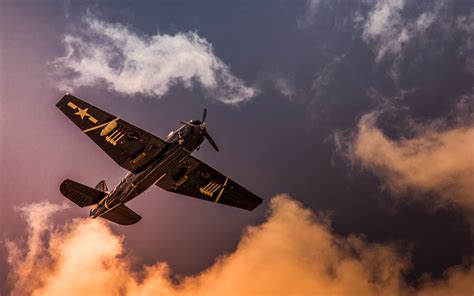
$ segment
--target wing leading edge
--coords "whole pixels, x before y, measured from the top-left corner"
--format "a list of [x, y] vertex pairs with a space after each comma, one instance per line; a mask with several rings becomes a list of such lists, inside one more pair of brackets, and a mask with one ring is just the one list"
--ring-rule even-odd
[[256, 208], [263, 200], [254, 194], [201, 161], [189, 155], [185, 160], [180, 163], [175, 169], [157, 182], [156, 185], [168, 191], [209, 201], [249, 210]]
[[56, 105], [63, 113], [119, 165], [126, 169], [135, 173], [140, 171], [145, 166], [166, 147], [167, 143], [155, 136], [123, 120], [116, 116], [110, 114], [67, 93]]

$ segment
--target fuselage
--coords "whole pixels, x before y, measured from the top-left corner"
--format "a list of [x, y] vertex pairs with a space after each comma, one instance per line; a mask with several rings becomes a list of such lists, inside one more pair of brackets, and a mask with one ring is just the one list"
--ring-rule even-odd
[[179, 163], [183, 160], [202, 144], [204, 138], [202, 130], [200, 126], [183, 125], [178, 129], [170, 133], [166, 139], [168, 143], [167, 147], [158, 155], [153, 160], [148, 166], [137, 173], [128, 173], [121, 181], [115, 189], [114, 189], [96, 205], [91, 208], [90, 212], [90, 216], [95, 218], [100, 216], [114, 208], [131, 200], [136, 197], [154, 184], [162, 178]]

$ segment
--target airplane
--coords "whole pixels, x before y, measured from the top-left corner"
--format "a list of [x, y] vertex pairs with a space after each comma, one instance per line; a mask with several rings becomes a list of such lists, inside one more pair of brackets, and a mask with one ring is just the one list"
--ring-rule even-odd
[[155, 184], [165, 190], [175, 193], [248, 210], [252, 210], [262, 203], [262, 199], [201, 161], [191, 155], [194, 150], [199, 149], [206, 139], [216, 151], [220, 151], [215, 142], [208, 133], [205, 121], [207, 113], [205, 108], [201, 120], [190, 120], [174, 131], [170, 132], [164, 140], [149, 133], [70, 94], [66, 93], [56, 105], [61, 111], [110, 157], [119, 165], [129, 171], [114, 190], [109, 191], [105, 180], [101, 181], [93, 188], [68, 179], [64, 180], [60, 186], [61, 193], [67, 198], [81, 207], [90, 207], [89, 216], [93, 218], [100, 217], [122, 225], [131, 225], [140, 221], [141, 217], [124, 204], [133, 199]]

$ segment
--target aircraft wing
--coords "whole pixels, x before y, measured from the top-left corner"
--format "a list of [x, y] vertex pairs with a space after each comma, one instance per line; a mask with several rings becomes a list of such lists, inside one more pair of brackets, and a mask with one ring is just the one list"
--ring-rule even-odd
[[184, 160], [173, 170], [168, 173], [155, 184], [168, 191], [226, 205], [251, 210], [257, 207], [263, 200], [243, 187], [199, 160], [191, 156], [189, 156]]
[[128, 170], [135, 173], [145, 166], [168, 145], [165, 141], [123, 120], [81, 100], [67, 93], [56, 105], [62, 112], [92, 140], [119, 165]]

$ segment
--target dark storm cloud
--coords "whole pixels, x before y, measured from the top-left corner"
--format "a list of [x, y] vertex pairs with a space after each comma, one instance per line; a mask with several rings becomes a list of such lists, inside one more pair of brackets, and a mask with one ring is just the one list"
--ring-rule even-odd
[[[15, 242], [9, 242], [9, 261], [12, 267], [13, 295], [33, 294], [38, 295], [83, 295], [92, 292], [102, 295], [316, 295], [395, 295], [400, 296], [443, 295], [467, 295], [471, 292], [474, 269], [458, 266], [448, 270], [442, 280], [430, 280], [427, 276], [416, 290], [403, 280], [402, 273], [408, 266], [409, 260], [397, 252], [395, 246], [367, 243], [361, 236], [353, 235], [342, 237], [334, 234], [327, 219], [321, 215], [317, 215], [288, 196], [277, 196], [272, 199], [270, 214], [262, 224], [249, 227], [241, 238], [236, 250], [219, 258], [213, 265], [195, 276], [181, 277], [177, 283], [171, 280], [172, 272], [166, 262], [158, 262], [148, 266], [143, 266], [137, 271], [132, 271], [132, 259], [127, 255], [121, 237], [115, 235], [103, 220], [79, 219], [62, 227], [52, 224], [47, 218], [61, 207], [49, 203], [33, 204], [23, 208], [30, 228], [27, 251], [22, 251]], [[47, 237], [47, 243], [41, 242], [40, 237]]]
[[167, 93], [173, 85], [180, 84], [187, 88], [191, 88], [197, 83], [204, 88], [209, 95], [215, 99], [227, 104], [237, 104], [249, 100], [256, 95], [256, 89], [246, 86], [242, 80], [231, 73], [229, 67], [219, 58], [215, 55], [211, 44], [195, 32], [179, 33], [173, 35], [159, 34], [149, 37], [140, 35], [123, 25], [106, 22], [88, 14], [82, 19], [85, 27], [76, 34], [67, 34], [63, 40], [66, 47], [66, 55], [55, 60], [54, 64], [59, 72], [58, 76], [62, 77], [61, 88], [70, 91], [82, 86], [96, 86], [105, 85], [108, 89], [129, 95], [142, 94], [160, 97]]

